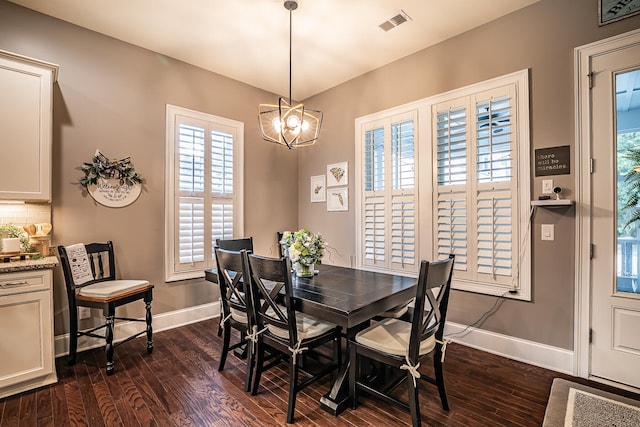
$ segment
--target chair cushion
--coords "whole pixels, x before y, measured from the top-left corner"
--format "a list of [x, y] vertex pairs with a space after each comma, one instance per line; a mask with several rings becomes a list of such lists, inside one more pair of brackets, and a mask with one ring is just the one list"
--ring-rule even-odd
[[247, 324], [248, 322], [247, 314], [244, 312], [240, 310], [234, 309], [236, 308], [232, 308], [230, 309], [231, 313], [231, 317], [236, 321], [243, 324]]
[[79, 295], [91, 297], [95, 297], [104, 298], [113, 296], [121, 293], [125, 293], [149, 285], [149, 282], [145, 280], [113, 280], [111, 281], [106, 281], [97, 283], [83, 287], [79, 290]]
[[[387, 318], [370, 326], [356, 335], [355, 340], [359, 343], [379, 350], [386, 353], [401, 356], [406, 355], [409, 345], [409, 340], [412, 323], [392, 318]], [[435, 348], [436, 341], [434, 335], [421, 342], [419, 355], [427, 354]]]
[[[313, 316], [300, 312], [296, 312], [296, 318], [298, 339], [303, 340], [319, 336], [335, 328], [337, 325], [323, 321]], [[289, 338], [289, 333], [288, 329], [279, 328], [273, 325], [268, 325], [268, 330], [274, 335], [280, 338], [287, 339]], [[265, 313], [274, 317], [274, 312], [270, 307]], [[281, 310], [286, 313], [286, 307], [280, 306]]]
[[394, 307], [380, 314], [379, 316], [387, 318], [399, 318], [403, 316], [408, 311], [408, 307], [407, 303], [404, 303], [404, 304]]

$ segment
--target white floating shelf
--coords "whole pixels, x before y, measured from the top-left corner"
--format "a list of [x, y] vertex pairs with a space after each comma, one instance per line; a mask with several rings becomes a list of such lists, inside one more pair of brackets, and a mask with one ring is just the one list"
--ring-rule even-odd
[[556, 207], [564, 207], [573, 205], [575, 201], [568, 199], [550, 199], [548, 200], [535, 200], [531, 201], [531, 206], [538, 206], [551, 208]]

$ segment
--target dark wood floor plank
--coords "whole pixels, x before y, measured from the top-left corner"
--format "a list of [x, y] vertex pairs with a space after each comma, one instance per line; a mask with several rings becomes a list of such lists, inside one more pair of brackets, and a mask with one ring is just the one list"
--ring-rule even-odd
[[[230, 354], [223, 372], [217, 370], [223, 340], [217, 336], [217, 318], [154, 334], [154, 352], [147, 355], [144, 337], [118, 346], [115, 353], [116, 373], [109, 377], [104, 372], [104, 349], [95, 349], [80, 353], [75, 366], [68, 366], [64, 357], [55, 360], [59, 383], [0, 400], [0, 427], [11, 426], [159, 426], [163, 427], [186, 426], [234, 427], [241, 426], [284, 426], [287, 402], [288, 372], [286, 363], [265, 372], [257, 397], [244, 392], [246, 361]], [[453, 426], [477, 427], [494, 426], [536, 427], [541, 425], [552, 381], [557, 376], [640, 400], [640, 395], [500, 357], [457, 344], [448, 346], [444, 368], [450, 411], [443, 411], [436, 388], [429, 384], [420, 384], [420, 406], [424, 425], [436, 427]], [[365, 394], [360, 395], [357, 410], [348, 409], [336, 418], [319, 408], [319, 398], [327, 392], [332, 381], [328, 378], [308, 387], [299, 393], [296, 405], [295, 425], [316, 427], [329, 425], [350, 427], [373, 426], [402, 426], [410, 424], [410, 416], [401, 409], [387, 405]], [[432, 375], [432, 367], [427, 363], [421, 366], [420, 373]], [[401, 386], [396, 392], [406, 395], [406, 386]]]
[[44, 387], [36, 390], [37, 410], [37, 420], [40, 425], [41, 420], [53, 419], [52, 392], [52, 387]]

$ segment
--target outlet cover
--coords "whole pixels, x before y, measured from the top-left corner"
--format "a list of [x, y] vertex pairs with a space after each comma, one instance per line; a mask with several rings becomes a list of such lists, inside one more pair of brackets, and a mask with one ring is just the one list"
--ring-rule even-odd
[[546, 240], [553, 241], [554, 239], [554, 224], [542, 224], [541, 227], [541, 240]]

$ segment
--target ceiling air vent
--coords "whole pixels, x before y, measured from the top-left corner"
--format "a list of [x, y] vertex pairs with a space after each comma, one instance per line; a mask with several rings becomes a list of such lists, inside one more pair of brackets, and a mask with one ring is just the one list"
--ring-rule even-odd
[[401, 11], [396, 15], [384, 22], [378, 26], [385, 31], [388, 31], [402, 24], [411, 19], [403, 10], [399, 10]]

